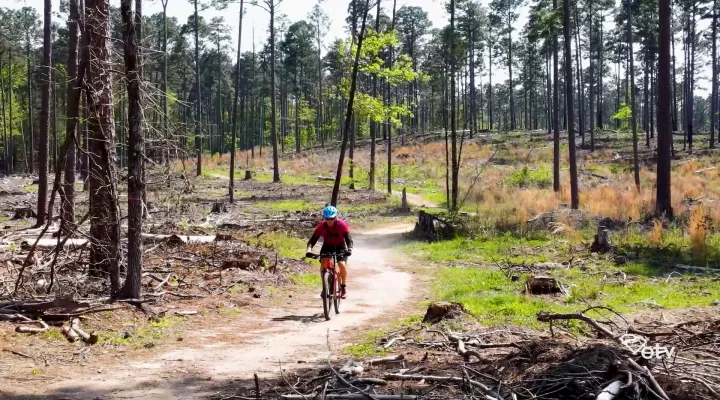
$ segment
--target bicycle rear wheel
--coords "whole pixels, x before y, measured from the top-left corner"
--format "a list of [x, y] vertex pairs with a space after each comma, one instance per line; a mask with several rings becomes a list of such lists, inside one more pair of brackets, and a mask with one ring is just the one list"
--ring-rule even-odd
[[[332, 279], [334, 280], [333, 285], [334, 290], [333, 301], [335, 312], [336, 314], [340, 314], [340, 310], [341, 300], [342, 300], [341, 295], [340, 280], [338, 279]], [[334, 277], [336, 278], [338, 277], [337, 272], [338, 274], [337, 268], [335, 271]]]
[[322, 276], [323, 290], [321, 295], [323, 303], [324, 316], [326, 320], [331, 320], [331, 311], [333, 295], [332, 290], [334, 283], [333, 277], [331, 273], [326, 269], [325, 269]]

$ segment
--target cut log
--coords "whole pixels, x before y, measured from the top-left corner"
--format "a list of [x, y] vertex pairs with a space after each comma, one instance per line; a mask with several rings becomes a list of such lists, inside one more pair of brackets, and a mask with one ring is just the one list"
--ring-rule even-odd
[[28, 207], [23, 207], [25, 208], [20, 208], [16, 209], [13, 217], [12, 220], [27, 219], [31, 218], [33, 219], [37, 217], [37, 216], [33, 209]]
[[252, 171], [250, 170], [245, 170], [245, 173], [244, 180], [249, 181], [247, 180], [252, 180]]
[[608, 385], [597, 395], [596, 400], [613, 400], [620, 392], [623, 382], [618, 380], [612, 382]]
[[69, 342], [74, 342], [77, 340], [78, 336], [76, 332], [70, 327], [66, 325], [61, 328], [61, 331], [65, 337], [66, 337]]
[[609, 232], [607, 228], [603, 226], [599, 226], [593, 242], [591, 246], [591, 252], [606, 252], [610, 250], [610, 245]]
[[35, 321], [40, 324], [40, 327], [17, 326], [15, 330], [18, 333], [24, 333], [35, 334], [43, 332], [49, 329], [49, 326], [43, 321], [41, 320]]
[[334, 177], [330, 177], [318, 176], [317, 179], [318, 181], [323, 182], [330, 182], [335, 180], [335, 178]]
[[555, 279], [551, 277], [545, 276], [529, 277], [525, 284], [525, 288], [524, 293], [534, 295], [541, 295], [563, 293], [562, 285]]
[[212, 208], [211, 213], [227, 213], [228, 211], [226, 203], [222, 202], [214, 202]]
[[372, 366], [381, 365], [389, 363], [394, 363], [399, 361], [403, 361], [405, 359], [404, 355], [400, 354], [400, 355], [391, 356], [373, 359], [367, 361], [368, 365]]
[[361, 378], [351, 381], [351, 384], [357, 386], [364, 385], [381, 386], [385, 386], [389, 383], [385, 380], [376, 378]]
[[197, 315], [198, 313], [197, 311], [193, 310], [188, 310], [186, 311], [176, 311], [175, 314], [181, 316], [186, 316]]
[[175, 246], [189, 244], [205, 244], [214, 242], [217, 237], [213, 235], [209, 236], [194, 236], [178, 235], [172, 234], [167, 239], [167, 244]]
[[31, 248], [33, 244], [37, 241], [36, 249], [45, 250], [51, 250], [55, 249], [58, 244], [63, 245], [63, 248], [73, 250], [78, 249], [88, 244], [88, 240], [81, 238], [70, 238], [64, 241], [64, 245], [62, 238], [59, 242], [57, 238], [42, 238], [38, 240], [35, 239], [23, 240], [21, 243], [21, 248], [25, 250]]
[[459, 317], [466, 313], [466, 311], [461, 303], [442, 301], [432, 303], [430, 306], [429, 305], [423, 320], [423, 323], [430, 323], [434, 324], [444, 319], [450, 319]]
[[413, 232], [414, 236], [424, 240], [432, 241], [436, 241], [446, 237], [450, 237], [454, 235], [455, 229], [451, 223], [442, 219], [436, 215], [428, 213], [421, 209], [418, 213], [418, 221], [417, 221]]
[[92, 344], [96, 344], [99, 339], [98, 335], [94, 333], [88, 334], [80, 328], [80, 319], [76, 318], [72, 320], [71, 329], [80, 336], [85, 343]]

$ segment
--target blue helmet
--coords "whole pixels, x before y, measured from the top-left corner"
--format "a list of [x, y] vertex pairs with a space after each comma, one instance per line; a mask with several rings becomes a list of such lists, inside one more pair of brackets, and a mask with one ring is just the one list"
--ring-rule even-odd
[[338, 215], [338, 210], [333, 206], [328, 205], [330, 206], [326, 206], [323, 210], [323, 218], [325, 219], [329, 219], [336, 218]]

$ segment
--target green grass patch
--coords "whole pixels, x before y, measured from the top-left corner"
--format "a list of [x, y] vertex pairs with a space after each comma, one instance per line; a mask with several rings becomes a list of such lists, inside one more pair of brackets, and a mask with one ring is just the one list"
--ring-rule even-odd
[[273, 232], [269, 233], [266, 233], [257, 238], [250, 238], [244, 239], [249, 245], [260, 246], [273, 249], [275, 251], [282, 257], [299, 259], [304, 257], [307, 241], [293, 236], [278, 232]]
[[412, 242], [405, 245], [405, 249], [411, 254], [416, 254], [431, 261], [446, 262], [488, 262], [506, 260], [513, 262], [541, 262], [548, 261], [549, 253], [553, 249], [548, 246], [550, 242], [544, 238], [530, 238], [518, 237], [508, 233], [502, 236], [485, 238], [481, 237], [473, 239], [467, 238], [457, 238], [450, 240], [430, 243]]
[[31, 184], [33, 185], [28, 185], [23, 187], [23, 189], [27, 192], [38, 192], [39, 188], [40, 187], [36, 184]]
[[147, 324], [128, 331], [118, 331], [109, 333], [101, 334], [100, 341], [111, 345], [140, 348], [144, 347], [148, 348], [152, 347], [162, 340], [169, 336], [171, 332], [187, 319], [186, 317], [172, 316], [158, 319]]
[[541, 188], [548, 188], [552, 182], [552, 170], [547, 166], [543, 166], [538, 169], [529, 169], [526, 164], [522, 169], [512, 172], [506, 179], [506, 183], [510, 185], [519, 187], [521, 188], [533, 186]]
[[355, 358], [365, 358], [386, 355], [389, 351], [389, 349], [378, 349], [378, 341], [385, 336], [387, 331], [384, 329], [376, 329], [369, 332], [361, 339], [359, 343], [347, 346], [343, 350], [343, 352]]
[[292, 273], [290, 277], [295, 284], [300, 286], [313, 287], [320, 287], [322, 284], [321, 279], [318, 273], [301, 273], [303, 274]]

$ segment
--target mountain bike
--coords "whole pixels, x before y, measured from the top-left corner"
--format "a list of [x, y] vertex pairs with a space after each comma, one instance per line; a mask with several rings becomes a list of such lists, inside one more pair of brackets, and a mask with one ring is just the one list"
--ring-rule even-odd
[[331, 317], [331, 310], [333, 306], [336, 314], [340, 313], [341, 296], [340, 283], [338, 278], [337, 257], [345, 254], [331, 253], [322, 253], [318, 255], [311, 253], [307, 253], [305, 257], [322, 260], [322, 270], [321, 277], [323, 286], [321, 296], [323, 303], [323, 308], [325, 319], [330, 321]]

